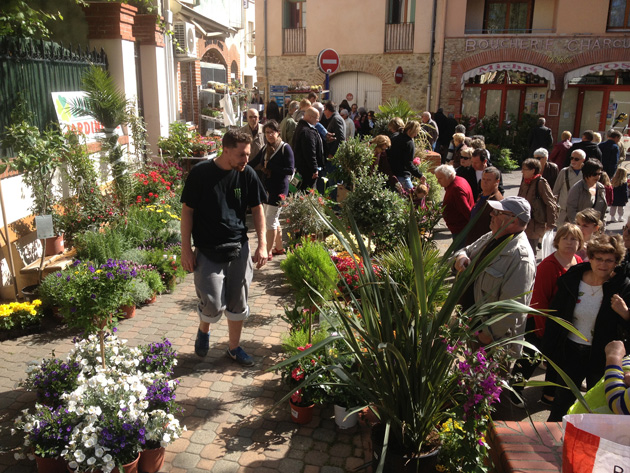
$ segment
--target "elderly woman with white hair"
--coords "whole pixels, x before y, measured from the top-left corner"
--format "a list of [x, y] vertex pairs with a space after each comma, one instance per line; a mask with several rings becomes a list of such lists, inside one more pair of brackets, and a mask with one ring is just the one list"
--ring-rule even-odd
[[540, 174], [549, 184], [550, 188], [553, 189], [559, 173], [559, 168], [555, 163], [548, 161], [549, 153], [547, 149], [543, 148], [539, 148], [534, 151], [533, 156], [534, 158], [539, 160], [541, 168]]
[[[440, 185], [446, 191], [443, 200], [443, 219], [452, 235], [454, 241], [458, 235], [463, 230], [468, 223], [470, 219], [471, 210], [474, 205], [473, 193], [468, 182], [464, 178], [457, 176], [453, 167], [449, 165], [440, 165], [435, 170], [435, 175]], [[457, 249], [459, 249], [466, 245], [463, 239]]]

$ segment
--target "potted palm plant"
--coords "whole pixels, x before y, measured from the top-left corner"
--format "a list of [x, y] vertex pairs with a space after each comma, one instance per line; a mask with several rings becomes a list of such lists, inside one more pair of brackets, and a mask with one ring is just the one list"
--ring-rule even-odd
[[123, 159], [124, 151], [118, 141], [118, 136], [115, 132], [115, 128], [128, 122], [128, 109], [131, 104], [123, 92], [118, 89], [111, 76], [103, 69], [93, 65], [84, 75], [82, 81], [82, 88], [85, 93], [85, 97], [76, 99], [71, 106], [74, 114], [90, 116], [102, 124], [105, 137], [102, 142], [103, 149], [107, 152], [108, 160], [114, 180], [114, 186], [118, 204], [121, 209], [125, 209], [131, 198], [132, 188], [130, 177], [127, 171], [127, 165]]

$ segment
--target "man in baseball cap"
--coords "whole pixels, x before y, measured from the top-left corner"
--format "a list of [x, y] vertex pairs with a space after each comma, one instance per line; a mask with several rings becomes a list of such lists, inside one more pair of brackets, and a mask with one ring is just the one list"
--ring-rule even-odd
[[[529, 306], [536, 271], [535, 257], [524, 231], [530, 219], [531, 206], [523, 197], [508, 197], [500, 201], [487, 201], [492, 208], [490, 227], [491, 231], [482, 236], [475, 242], [455, 254], [455, 269], [460, 272], [465, 270], [472, 260], [478, 264], [491, 252], [506, 240], [510, 239], [501, 251], [487, 267], [460, 301], [465, 310], [477, 302], [493, 302], [503, 300], [514, 299]], [[493, 341], [518, 335], [523, 336], [525, 330], [526, 314], [515, 313], [481, 330], [478, 335], [480, 343], [487, 344]], [[513, 345], [513, 353], [518, 356], [521, 352], [521, 345]]]

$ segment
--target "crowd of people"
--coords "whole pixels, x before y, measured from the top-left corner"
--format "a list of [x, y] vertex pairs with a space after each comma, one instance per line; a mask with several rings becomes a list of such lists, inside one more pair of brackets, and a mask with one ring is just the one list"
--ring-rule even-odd
[[[375, 160], [373, 169], [383, 173], [392, 189], [412, 195], [420, 206], [428, 191], [425, 178], [416, 165], [414, 138], [423, 132], [429, 143], [442, 153], [442, 164], [434, 170], [439, 185], [444, 188], [443, 218], [454, 239], [454, 271], [463, 271], [482, 262], [489, 263], [459, 300], [464, 310], [476, 303], [515, 299], [537, 310], [547, 310], [577, 327], [584, 337], [577, 336], [556, 322], [541, 315], [511, 314], [495, 323], [481, 327], [476, 336], [482, 345], [506, 338], [525, 338], [556, 362], [578, 387], [585, 381], [590, 389], [605, 373], [607, 355], [618, 357], [621, 349], [605, 349], [612, 342], [619, 339], [626, 350], [630, 347], [630, 223], [624, 226], [623, 237], [605, 234], [605, 225], [610, 207], [610, 221], [621, 221], [628, 198], [627, 172], [619, 164], [626, 151], [619, 147], [620, 134], [611, 129], [606, 142], [596, 145], [593, 131], [584, 132], [581, 141], [569, 146], [572, 135], [564, 131], [561, 142], [553, 146], [551, 133], [542, 118], [530, 136], [530, 156], [522, 162], [522, 179], [517, 196], [505, 197], [501, 173], [493, 164], [482, 136], [467, 137], [465, 128], [454, 123], [445, 140], [436, 121], [426, 111], [418, 121], [395, 118], [388, 123], [389, 134], [372, 137]], [[330, 101], [322, 104], [314, 92], [308, 98], [288, 104], [288, 114], [280, 121], [269, 119], [261, 126], [257, 109], [247, 110], [247, 124], [239, 130], [232, 148], [228, 147], [224, 167], [213, 171], [221, 175], [221, 169], [243, 170], [243, 146], [249, 145], [248, 175], [257, 174], [268, 198], [260, 198], [260, 190], [248, 183], [247, 202], [256, 213], [255, 222], [260, 244], [253, 258], [258, 267], [282, 252], [281, 199], [289, 193], [289, 183], [298, 172], [301, 178], [297, 188], [303, 191], [314, 187], [335, 168], [331, 161], [343, 141], [354, 135], [369, 134], [375, 116], [346, 103], [337, 106]], [[234, 332], [239, 335], [246, 308], [246, 292], [232, 295], [234, 308], [219, 309], [215, 300], [200, 298], [200, 328], [195, 349], [200, 356], [207, 352], [209, 325], [223, 309]], [[560, 420], [574, 400], [570, 390], [545, 388], [541, 401], [551, 406], [550, 421]], [[524, 356], [519, 344], [512, 349], [518, 359], [512, 371], [517, 378], [529, 379], [536, 366], [527, 350]], [[212, 253], [201, 261], [199, 288], [216, 291], [217, 281], [203, 279], [214, 263]], [[542, 236], [552, 235], [554, 251], [536, 267], [536, 256]], [[251, 358], [238, 347], [238, 335], [230, 338], [229, 355], [243, 365], [251, 363]], [[238, 201], [239, 222], [232, 233], [242, 240], [243, 200]], [[188, 190], [184, 195], [185, 211], [200, 204]], [[522, 389], [515, 385], [512, 403], [523, 406]], [[562, 384], [560, 377], [548, 366], [546, 380]], [[198, 264], [186, 250], [185, 266], [191, 270]], [[188, 234], [195, 229], [190, 213], [185, 220]], [[251, 263], [240, 272], [251, 278]], [[221, 249], [221, 242], [210, 242]], [[609, 171], [613, 180], [604, 178]], [[619, 380], [616, 372], [610, 379]]]

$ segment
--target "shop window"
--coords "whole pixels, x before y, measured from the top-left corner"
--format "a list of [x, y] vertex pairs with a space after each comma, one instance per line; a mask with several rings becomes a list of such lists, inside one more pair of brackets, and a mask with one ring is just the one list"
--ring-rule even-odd
[[537, 84], [546, 85], [547, 81], [542, 77], [537, 76], [533, 74], [519, 72], [517, 71], [497, 71], [495, 72], [490, 72], [472, 77], [468, 80], [467, 84], [477, 84], [481, 85], [488, 84], [506, 84], [510, 85], [527, 84]]
[[485, 8], [484, 33], [493, 34], [531, 33], [533, 5], [533, 0], [486, 0]]
[[610, 0], [607, 30], [625, 30], [630, 29], [630, 0]]
[[306, 0], [285, 0], [284, 5], [284, 13], [283, 18], [284, 28], [288, 28], [293, 29], [306, 27]]
[[388, 19], [387, 23], [390, 24], [413, 23], [415, 15], [415, 0], [388, 0]]

